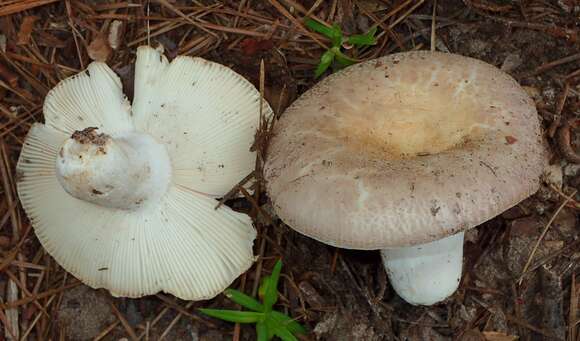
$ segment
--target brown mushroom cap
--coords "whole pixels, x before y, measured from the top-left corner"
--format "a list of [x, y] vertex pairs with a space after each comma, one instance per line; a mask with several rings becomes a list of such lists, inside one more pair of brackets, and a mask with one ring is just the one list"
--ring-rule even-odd
[[481, 224], [520, 202], [538, 189], [540, 175], [545, 164], [546, 154], [537, 113], [533, 102], [514, 79], [493, 66], [477, 60], [457, 55], [424, 51], [395, 54], [355, 65], [329, 76], [303, 95], [289, 107], [275, 126], [264, 171], [270, 198], [280, 218], [297, 231], [325, 243], [343, 248], [374, 249], [406, 246], [430, 242]]

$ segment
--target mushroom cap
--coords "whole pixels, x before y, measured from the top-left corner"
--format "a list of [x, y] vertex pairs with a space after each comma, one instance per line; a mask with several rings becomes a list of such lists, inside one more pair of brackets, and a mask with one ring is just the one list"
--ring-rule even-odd
[[[251, 83], [227, 67], [199, 58], [177, 57], [170, 63], [160, 52], [149, 47], [140, 47], [137, 52], [134, 101], [132, 107], [122, 92], [120, 79], [106, 64], [96, 62], [89, 65], [88, 70], [60, 82], [46, 97], [44, 107], [45, 124], [35, 123], [26, 137], [17, 167], [19, 197], [41, 243], [62, 267], [91, 287], [109, 289], [114, 296], [138, 297], [164, 291], [186, 300], [209, 299], [220, 293], [254, 263], [253, 244], [256, 234], [250, 218], [225, 206], [216, 209], [216, 197], [222, 196], [255, 168], [255, 153], [249, 151], [260, 121], [259, 113], [269, 116], [273, 113], [266, 102], [260, 111], [260, 94]], [[171, 165], [170, 183], [166, 192], [156, 205], [136, 210], [127, 210], [101, 206], [72, 197], [61, 186], [56, 176], [55, 162], [60, 149], [73, 133], [93, 126], [105, 133], [115, 135], [133, 132], [147, 134], [166, 149]]]
[[433, 241], [475, 226], [490, 219], [520, 202], [538, 189], [540, 175], [547, 159], [537, 113], [533, 102], [515, 80], [495, 67], [478, 60], [451, 54], [421, 51], [395, 54], [351, 66], [326, 78], [304, 94], [287, 109], [274, 128], [263, 172], [270, 198], [279, 217], [297, 231], [327, 244], [339, 247], [357, 249], [377, 249], [408, 246]]

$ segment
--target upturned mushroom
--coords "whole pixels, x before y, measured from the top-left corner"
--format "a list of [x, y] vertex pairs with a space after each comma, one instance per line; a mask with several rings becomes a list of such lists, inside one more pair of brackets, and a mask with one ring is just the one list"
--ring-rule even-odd
[[464, 231], [488, 220], [522, 201], [538, 189], [546, 157], [539, 121], [533, 102], [514, 79], [491, 65], [463, 56], [433, 52], [409, 52], [391, 55], [349, 67], [326, 78], [303, 95], [287, 109], [275, 126], [264, 169], [268, 192], [274, 208], [281, 219], [297, 231], [329, 245], [343, 248], [369, 250], [380, 249], [386, 270], [393, 288], [403, 299], [412, 304], [430, 305], [443, 300], [456, 290], [461, 279]]
[[41, 243], [62, 267], [93, 288], [106, 288], [115, 296], [137, 297], [164, 291], [186, 300], [208, 299], [218, 294], [251, 265], [254, 259], [252, 248], [256, 233], [248, 216], [223, 206], [216, 210], [217, 198], [226, 193], [255, 167], [255, 154], [249, 151], [262, 113], [271, 116], [271, 109], [266, 103], [260, 111], [260, 94], [253, 85], [229, 68], [203, 59], [180, 56], [169, 62], [161, 52], [149, 47], [140, 47], [137, 51], [134, 100], [131, 106], [123, 94], [120, 79], [105, 63], [94, 62], [83, 72], [62, 81], [47, 95], [44, 105], [45, 124], [35, 123], [26, 137], [17, 166], [19, 197]]

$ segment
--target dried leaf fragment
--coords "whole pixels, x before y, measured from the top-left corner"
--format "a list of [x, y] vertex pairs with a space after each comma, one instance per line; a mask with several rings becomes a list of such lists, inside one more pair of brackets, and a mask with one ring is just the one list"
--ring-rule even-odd
[[95, 61], [102, 62], [106, 62], [110, 56], [112, 52], [111, 46], [107, 40], [103, 35], [99, 35], [89, 44], [87, 51], [90, 58]]
[[19, 31], [17, 35], [17, 45], [26, 45], [29, 43], [32, 32], [33, 31], [35, 22], [40, 18], [36, 16], [25, 16], [20, 26]]

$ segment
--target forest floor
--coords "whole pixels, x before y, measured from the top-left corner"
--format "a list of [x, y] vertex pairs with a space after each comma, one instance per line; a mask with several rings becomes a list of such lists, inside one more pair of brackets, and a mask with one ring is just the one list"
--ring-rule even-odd
[[259, 232], [254, 251], [260, 256], [252, 268], [232, 285], [252, 295], [260, 278], [269, 274], [278, 257], [284, 260], [279, 307], [304, 324], [310, 332], [302, 340], [495, 340], [580, 340], [580, 278], [580, 229], [578, 220], [580, 180], [580, 134], [573, 133], [580, 117], [580, 3], [575, 0], [448, 0], [432, 1], [394, 0], [259, 0], [221, 1], [197, 0], [122, 1], [90, 0], [4, 0], [0, 2], [0, 146], [2, 185], [0, 208], [0, 341], [17, 335], [30, 340], [119, 340], [123, 338], [146, 340], [255, 340], [252, 325], [236, 325], [205, 317], [198, 312], [198, 307], [236, 308], [221, 295], [209, 301], [185, 302], [164, 293], [139, 299], [112, 298], [105, 290], [92, 290], [62, 270], [40, 245], [20, 205], [15, 189], [15, 167], [23, 140], [32, 122], [42, 122], [42, 100], [57, 82], [84, 69], [93, 60], [105, 60], [121, 77], [128, 96], [132, 97], [133, 65], [137, 45], [162, 45], [170, 59], [178, 55], [198, 56], [227, 65], [258, 86], [261, 60], [265, 66], [265, 96], [278, 116], [295, 99], [317, 82], [313, 72], [329, 40], [304, 28], [304, 17], [315, 17], [324, 22], [338, 24], [346, 34], [361, 34], [378, 25], [379, 38], [377, 45], [347, 52], [359, 59], [368, 59], [401, 51], [430, 49], [434, 19], [436, 49], [481, 59], [504, 70], [518, 80], [535, 101], [550, 146], [552, 174], [536, 195], [497, 217], [466, 233], [464, 273], [458, 292], [444, 302], [430, 307], [411, 306], [400, 299], [390, 287], [378, 252], [344, 250], [326, 246], [294, 232], [275, 217], [260, 187], [254, 200], [236, 199], [227, 204], [252, 215]]

